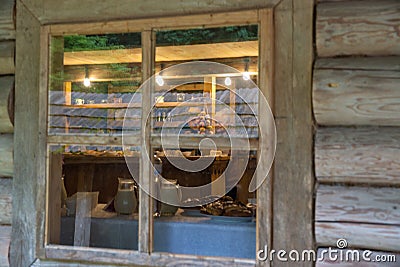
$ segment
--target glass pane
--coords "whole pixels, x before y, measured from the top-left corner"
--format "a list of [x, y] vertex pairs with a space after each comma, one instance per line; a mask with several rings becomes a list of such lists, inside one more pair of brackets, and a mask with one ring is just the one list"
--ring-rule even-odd
[[143, 84], [142, 90], [150, 89], [152, 93], [150, 118], [155, 175], [154, 190], [155, 203], [154, 210], [154, 251], [187, 254], [255, 259], [256, 232], [255, 217], [255, 193], [248, 190], [257, 162], [256, 148], [258, 140], [258, 105], [259, 91], [256, 85], [258, 53], [257, 25], [247, 25], [204, 29], [196, 29], [161, 31], [156, 33], [156, 74], [148, 85]]
[[[139, 177], [139, 166], [140, 148], [133, 146], [122, 151], [122, 148], [109, 146], [99, 147], [76, 145], [49, 146], [49, 228], [49, 244], [57, 244], [75, 246], [126, 249], [137, 249], [138, 235], [138, 196], [137, 185], [132, 177]], [[130, 169], [126, 164], [127, 159], [130, 163]]]
[[129, 125], [125, 126], [127, 130], [140, 131], [141, 103], [141, 94], [134, 94], [141, 83], [141, 33], [131, 33], [129, 34], [115, 34], [86, 36], [78, 35], [52, 38], [51, 47], [51, 54], [49, 94], [49, 125], [48, 130], [49, 134], [59, 134], [74, 135], [78, 134], [93, 135], [118, 135], [122, 133], [123, 124], [125, 112], [130, 109], [132, 117]]
[[[138, 192], [135, 180], [139, 177], [140, 140], [125, 138], [125, 146], [103, 143], [107, 135], [121, 135], [124, 127], [125, 137], [138, 136], [141, 126], [142, 104], [141, 94], [136, 92], [141, 84], [141, 33], [84, 36], [80, 35], [58, 37], [53, 37], [51, 41], [51, 58], [50, 67], [48, 135], [63, 135], [82, 136], [76, 140], [77, 144], [49, 145], [49, 170], [48, 174], [49, 188], [49, 215], [48, 226], [50, 243], [75, 246], [113, 248], [138, 250]], [[124, 123], [125, 117], [130, 119]], [[105, 144], [101, 146], [93, 144]]]

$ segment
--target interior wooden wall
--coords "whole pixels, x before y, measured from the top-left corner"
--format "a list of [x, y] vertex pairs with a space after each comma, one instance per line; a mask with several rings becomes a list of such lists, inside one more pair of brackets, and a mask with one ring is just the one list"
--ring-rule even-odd
[[[399, 261], [400, 241], [400, 37], [399, 31], [400, 5], [399, 0], [383, 0], [379, 1], [361, 0], [319, 0], [316, 9], [316, 47], [317, 59], [314, 66], [313, 87], [313, 112], [318, 125], [315, 140], [315, 173], [317, 181], [315, 209], [315, 238], [320, 250], [329, 246], [336, 247], [337, 238], [345, 238], [350, 249], [370, 249], [376, 254], [396, 254]], [[359, 262], [350, 266], [378, 266], [377, 263]], [[332, 262], [317, 263], [317, 266], [339, 266]], [[384, 266], [399, 266], [394, 263]]]
[[9, 97], [14, 87], [14, 81], [15, 65], [14, 61], [15, 47], [15, 18], [14, 14], [15, 4], [14, 0], [0, 0], [0, 266], [8, 266], [8, 253], [11, 231], [12, 205], [12, 198], [11, 194], [12, 188], [13, 162], [13, 126], [10, 119], [8, 110], [13, 108], [12, 97]]

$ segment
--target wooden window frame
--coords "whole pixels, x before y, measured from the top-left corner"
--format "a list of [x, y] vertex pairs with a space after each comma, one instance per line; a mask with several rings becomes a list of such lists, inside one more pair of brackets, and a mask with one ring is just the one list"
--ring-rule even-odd
[[[121, 1], [120, 7], [106, 14], [93, 15], [90, 19], [97, 22], [81, 23], [79, 15], [85, 9], [89, 14], [98, 2], [88, 1], [94, 6], [80, 5], [78, 0], [62, 4], [77, 12], [75, 17], [60, 13], [57, 1], [44, 0], [39, 5], [33, 0], [17, 1], [17, 37], [15, 135], [15, 166], [14, 189], [13, 240], [11, 245], [12, 263], [18, 266], [34, 263], [35, 267], [49, 261], [68, 261], [113, 264], [161, 265], [171, 261], [187, 263], [191, 261], [205, 264], [216, 263], [227, 266], [238, 265], [250, 266], [257, 265], [269, 265], [269, 262], [217, 257], [204, 257], [151, 252], [152, 222], [149, 197], [141, 193], [139, 251], [47, 245], [47, 230], [46, 226], [48, 205], [46, 198], [47, 144], [77, 143], [76, 137], [56, 136], [47, 136], [47, 100], [50, 35], [103, 33], [142, 32], [142, 47], [154, 44], [151, 40], [153, 30], [163, 28], [187, 28], [199, 26], [214, 27], [232, 25], [259, 24], [259, 87], [267, 98], [276, 118], [278, 137], [278, 149], [273, 169], [268, 180], [257, 190], [257, 249], [282, 245], [286, 249], [300, 248], [313, 249], [312, 226], [312, 194], [313, 190], [312, 157], [311, 77], [312, 57], [312, 1], [282, 0], [264, 0], [261, 4], [255, 1], [253, 7], [242, 1], [231, 1], [233, 5], [219, 5], [203, 7], [197, 10], [196, 0], [191, 5], [194, 15], [186, 15], [187, 8], [179, 6], [180, 1], [172, 1], [164, 15], [179, 13], [179, 18], [157, 17], [150, 5], [147, 16], [154, 18], [130, 19], [142, 15], [126, 0]], [[143, 77], [151, 77], [154, 47], [143, 53]], [[104, 138], [89, 137], [80, 141], [102, 144], [118, 144], [120, 140], [116, 137]], [[295, 213], [296, 225], [286, 234], [279, 231], [289, 229], [288, 225], [293, 221]], [[141, 145], [150, 146], [149, 138], [142, 135]], [[287, 206], [283, 199], [294, 203], [305, 202], [294, 207]], [[148, 166], [142, 166], [141, 174], [149, 173]], [[300, 240], [290, 239], [296, 230]], [[287, 191], [286, 182], [292, 182], [294, 186]], [[261, 136], [259, 149], [266, 149]], [[298, 189], [299, 177], [305, 185]], [[278, 194], [288, 192], [286, 199]], [[295, 190], [304, 196], [294, 196]], [[242, 7], [246, 7], [246, 11], [236, 11]], [[294, 162], [287, 162], [288, 158]]]

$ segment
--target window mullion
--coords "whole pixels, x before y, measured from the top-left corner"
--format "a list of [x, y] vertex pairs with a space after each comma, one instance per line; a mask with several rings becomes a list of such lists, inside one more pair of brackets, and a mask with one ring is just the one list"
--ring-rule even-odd
[[[151, 164], [149, 156], [148, 156], [151, 151], [150, 142], [150, 125], [147, 121], [147, 115], [150, 114], [151, 104], [151, 90], [144, 90], [142, 93], [142, 106], [141, 129], [141, 154], [140, 175], [139, 179], [140, 183], [139, 200], [139, 219], [138, 250], [145, 253], [150, 253], [152, 249], [153, 224], [152, 215], [152, 199], [144, 190], [148, 191], [150, 188], [151, 182], [153, 178], [153, 174], [151, 170]], [[152, 76], [154, 71], [155, 51], [155, 43], [154, 32], [150, 30], [142, 32], [142, 64], [143, 82]]]

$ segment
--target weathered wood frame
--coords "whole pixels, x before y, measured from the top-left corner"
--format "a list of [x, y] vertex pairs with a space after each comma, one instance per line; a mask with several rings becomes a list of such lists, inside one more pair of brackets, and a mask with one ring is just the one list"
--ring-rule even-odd
[[[101, 5], [96, 1], [17, 0], [16, 83], [15, 136], [15, 169], [13, 193], [13, 218], [11, 253], [11, 266], [44, 265], [51, 260], [56, 266], [58, 260], [101, 262], [111, 264], [130, 264], [161, 265], [171, 261], [188, 263], [192, 260], [204, 264], [217, 263], [228, 266], [237, 265], [254, 265], [255, 260], [239, 260], [209, 257], [181, 256], [162, 253], [150, 253], [150, 231], [138, 251], [130, 251], [46, 245], [46, 142], [63, 143], [68, 140], [58, 136], [47, 139], [46, 128], [48, 64], [49, 36], [62, 34], [112, 32], [147, 31], [162, 27], [185, 28], [197, 25], [211, 26], [257, 23], [268, 26], [260, 31], [260, 40], [269, 40], [268, 44], [260, 41], [260, 57], [263, 61], [258, 70], [266, 76], [272, 75], [273, 79], [260, 79], [260, 87], [274, 108], [278, 137], [278, 145], [273, 175], [258, 191], [257, 248], [263, 249], [266, 244], [270, 248], [299, 249], [313, 249], [313, 214], [312, 210], [313, 188], [312, 159], [311, 77], [313, 56], [312, 33], [313, 0], [262, 0], [250, 1], [239, 0], [206, 2], [188, 1], [169, 1], [165, 4], [155, 1], [144, 1], [134, 6], [130, 0], [121, 0], [116, 7], [115, 1], [105, 1]], [[143, 214], [142, 222], [148, 232], [151, 228], [151, 219]], [[194, 14], [177, 19], [161, 17]], [[96, 137], [87, 142], [101, 143]], [[269, 265], [269, 261], [256, 263], [258, 265]], [[225, 13], [246, 9], [237, 14]], [[313, 263], [295, 263], [302, 265], [309, 266]], [[144, 34], [143, 38], [151, 38], [149, 34]], [[148, 210], [141, 211], [149, 216]], [[115, 139], [107, 141], [119, 142]], [[265, 36], [275, 36], [269, 39]]]

